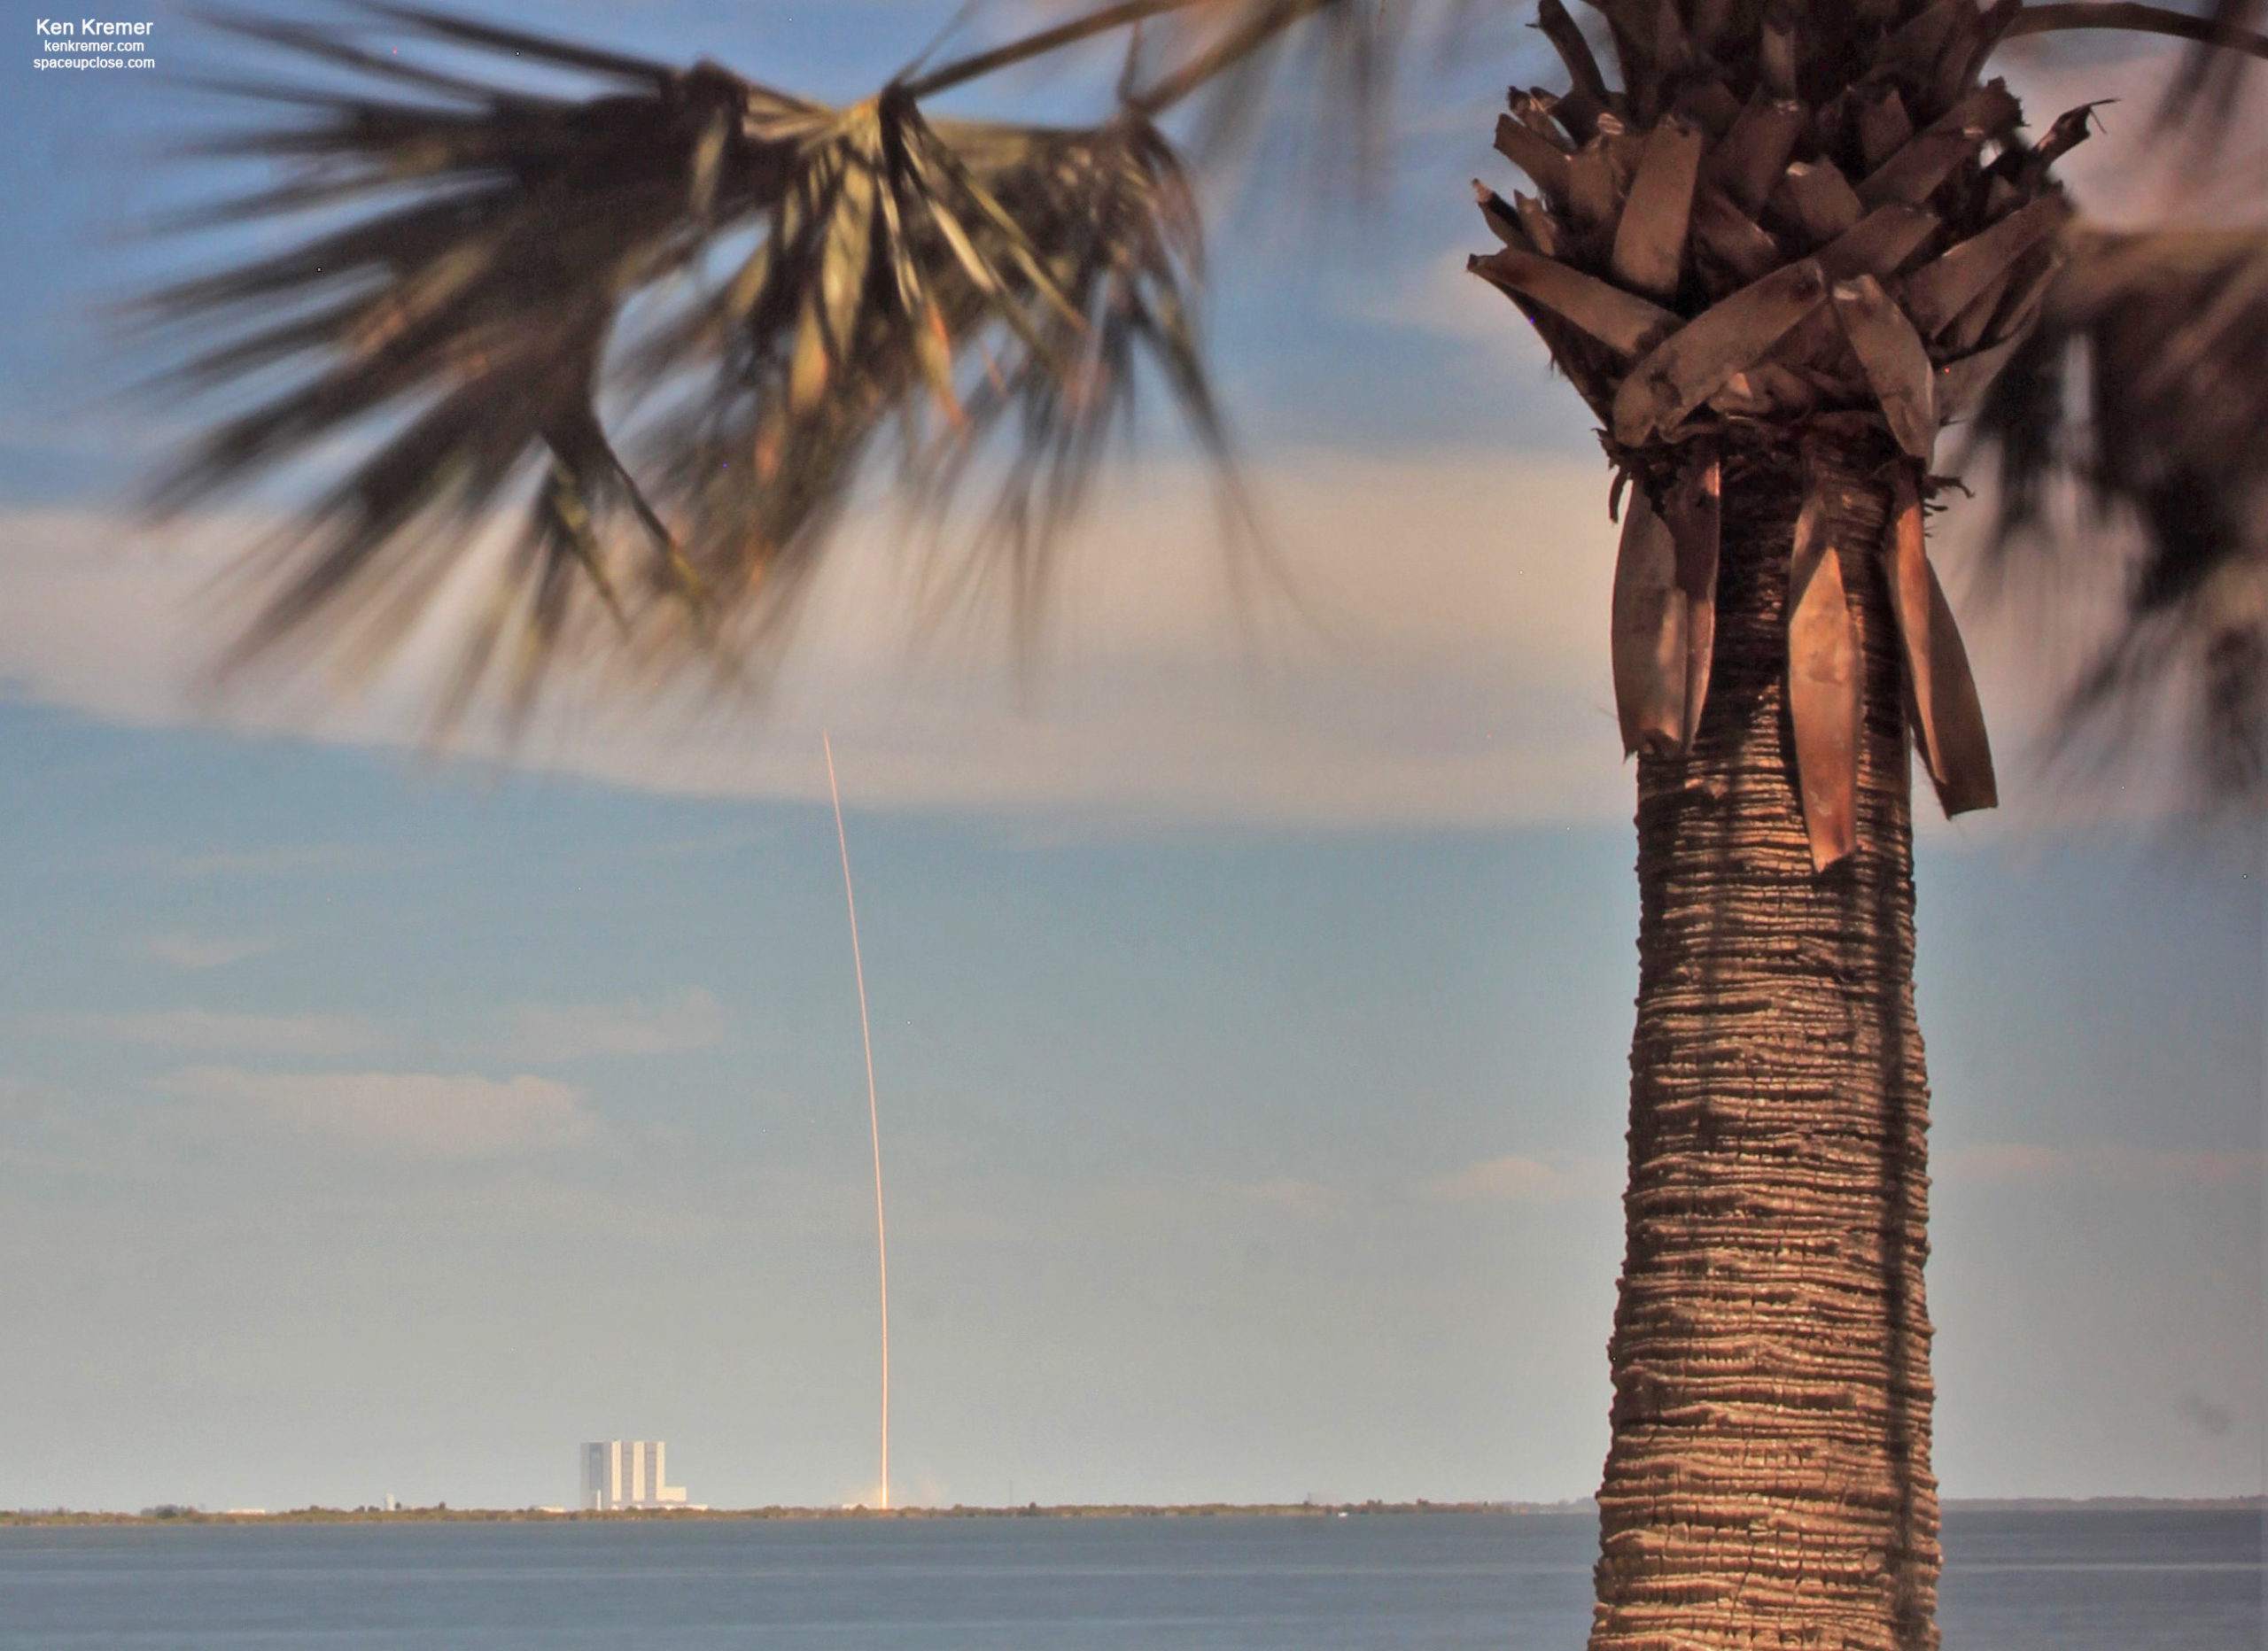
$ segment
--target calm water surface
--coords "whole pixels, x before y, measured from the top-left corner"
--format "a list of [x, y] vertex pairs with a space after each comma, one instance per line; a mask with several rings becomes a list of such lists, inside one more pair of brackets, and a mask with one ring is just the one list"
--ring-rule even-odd
[[[1321, 1520], [1259, 1518], [545, 1525], [164, 1527], [0, 1530], [0, 1646], [10, 1651], [345, 1651], [348, 1647], [507, 1651], [615, 1646], [952, 1651], [1578, 1651], [1588, 1623], [1594, 1526], [1588, 1517], [1439, 1515]], [[1954, 1510], [1948, 1518], [1942, 1619], [1947, 1651], [2253, 1651], [2263, 1644], [2262, 1519], [2252, 1512], [1987, 1513]]]

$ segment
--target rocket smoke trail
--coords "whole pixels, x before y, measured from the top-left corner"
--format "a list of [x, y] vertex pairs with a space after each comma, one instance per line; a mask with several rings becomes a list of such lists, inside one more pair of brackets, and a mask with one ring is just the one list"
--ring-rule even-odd
[[883, 1510], [889, 1508], [889, 1352], [887, 1252], [878, 1116], [871, 1035], [847, 843], [830, 742], [824, 729], [822, 735], [845, 884], [868, 1091], [876, 1205], [881, 1310], [881, 1413], [879, 1503]]

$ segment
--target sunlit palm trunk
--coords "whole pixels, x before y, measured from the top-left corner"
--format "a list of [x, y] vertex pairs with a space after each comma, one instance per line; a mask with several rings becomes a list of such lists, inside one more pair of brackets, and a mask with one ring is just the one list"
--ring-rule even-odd
[[1926, 1246], [1926, 1079], [1912, 997], [1913, 895], [1907, 736], [1887, 588], [1876, 557], [1888, 501], [1853, 453], [1835, 463], [1837, 538], [1867, 663], [1858, 852], [1822, 873], [1814, 872], [1791, 771], [1783, 607], [1801, 479], [1791, 444], [1728, 460], [1714, 684], [1692, 756], [1640, 761], [1641, 981], [1634, 1047], [1626, 1260], [1612, 1341], [1612, 1440], [1601, 1494], [1603, 1543], [1593, 1651], [1690, 1651], [1714, 1647], [1922, 1647], [1933, 1646], [1938, 1517], [1930, 1454], [1931, 1389], [1922, 1275]]

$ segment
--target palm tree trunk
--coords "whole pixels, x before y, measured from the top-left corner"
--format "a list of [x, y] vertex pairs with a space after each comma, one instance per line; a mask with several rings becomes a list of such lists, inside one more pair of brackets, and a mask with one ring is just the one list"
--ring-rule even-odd
[[1891, 453], [1851, 449], [1818, 456], [1866, 670], [1857, 852], [1821, 873], [1814, 870], [1792, 771], [1784, 612], [1791, 540], [1805, 481], [1791, 441], [1727, 453], [1713, 686], [1691, 755], [1642, 757], [1639, 769], [1640, 987], [1633, 1050], [1626, 1258], [1610, 1354], [1614, 1387], [1592, 1651], [1700, 1651], [1700, 1647], [1807, 1647], [1924, 1651], [1937, 1644], [1938, 1504], [1930, 1462], [1930, 1328], [1924, 1311], [1927, 1086], [1912, 994], [1913, 896], [1907, 726], [1888, 589], [1877, 555], [1889, 500], [1874, 471]]

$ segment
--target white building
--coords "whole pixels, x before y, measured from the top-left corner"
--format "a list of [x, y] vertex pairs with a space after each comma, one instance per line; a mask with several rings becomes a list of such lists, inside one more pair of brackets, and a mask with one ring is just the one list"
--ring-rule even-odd
[[666, 1484], [664, 1441], [614, 1441], [586, 1443], [581, 1448], [581, 1509], [603, 1512], [633, 1508], [679, 1508], [687, 1506], [687, 1491]]

